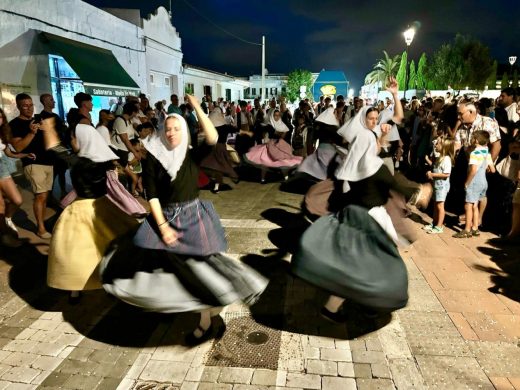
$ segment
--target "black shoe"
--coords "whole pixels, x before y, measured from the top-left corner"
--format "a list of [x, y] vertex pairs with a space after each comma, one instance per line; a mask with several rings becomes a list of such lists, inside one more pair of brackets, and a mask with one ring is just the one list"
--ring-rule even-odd
[[339, 324], [344, 323], [347, 321], [347, 317], [344, 313], [339, 310], [335, 313], [330, 311], [324, 307], [322, 307], [320, 312], [321, 316], [330, 321]]
[[219, 189], [211, 189], [210, 192], [212, 192], [214, 194], [218, 194], [220, 192]]
[[240, 178], [234, 178], [236, 179], [232, 179], [232, 181], [234, 184], [238, 184], [240, 182]]
[[212, 339], [220, 339], [225, 334], [226, 326], [224, 322], [220, 323], [222, 324], [217, 325], [211, 324], [209, 328], [205, 330], [199, 326], [196, 328], [203, 333], [201, 337], [196, 337], [193, 332], [187, 335], [185, 339], [186, 345], [192, 347], [197, 346], [203, 343], [208, 340]]

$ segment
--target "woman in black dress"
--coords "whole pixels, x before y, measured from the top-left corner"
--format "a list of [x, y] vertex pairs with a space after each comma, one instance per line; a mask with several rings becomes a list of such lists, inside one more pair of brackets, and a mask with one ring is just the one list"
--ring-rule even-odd
[[216, 194], [219, 192], [219, 188], [223, 181], [223, 176], [227, 176], [232, 179], [235, 184], [239, 181], [238, 175], [233, 166], [233, 162], [226, 146], [228, 134], [236, 132], [236, 129], [227, 123], [219, 107], [209, 113], [209, 118], [215, 127], [218, 134], [218, 140], [211, 153], [203, 159], [200, 165], [203, 170], [211, 179], [214, 183], [214, 188], [210, 191]]
[[133, 242], [119, 242], [106, 256], [101, 267], [104, 289], [125, 302], [150, 310], [167, 313], [200, 311], [201, 315], [198, 327], [186, 340], [188, 344], [195, 345], [211, 337], [220, 337], [225, 329], [220, 318], [220, 326], [215, 322], [219, 317], [220, 308], [238, 300], [252, 304], [266, 287], [267, 280], [250, 268], [221, 254], [227, 249], [224, 231], [211, 202], [200, 200], [197, 184], [200, 161], [211, 152], [212, 146], [216, 144], [218, 136], [216, 129], [202, 110], [196, 98], [188, 96], [190, 103], [195, 109], [205, 136], [205, 144], [195, 149], [190, 149], [187, 122], [178, 114], [171, 114], [165, 121], [164, 130], [144, 141], [148, 156], [143, 165], [143, 182], [146, 197], [150, 205], [151, 214], [142, 224], [133, 238]]
[[[347, 298], [379, 312], [386, 312], [395, 310], [405, 306], [408, 299], [407, 288], [408, 284], [406, 268], [396, 246], [401, 241], [384, 206], [388, 200], [392, 189], [409, 199], [417, 193], [417, 187], [407, 187], [397, 182], [378, 156], [380, 149], [375, 131], [378, 115], [377, 109], [365, 107], [353, 119], [340, 129], [338, 133], [349, 143], [348, 150], [336, 172], [335, 189], [329, 199], [329, 210], [334, 213], [319, 218], [304, 234], [292, 262], [293, 272], [303, 279], [330, 291], [331, 295], [321, 314], [336, 323], [345, 320], [339, 310], [343, 302]], [[383, 124], [383, 132], [388, 131], [390, 126]]]

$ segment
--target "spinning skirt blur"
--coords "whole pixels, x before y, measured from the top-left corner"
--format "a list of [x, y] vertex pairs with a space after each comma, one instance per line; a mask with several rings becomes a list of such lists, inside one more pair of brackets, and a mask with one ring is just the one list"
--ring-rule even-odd
[[202, 160], [200, 166], [205, 169], [218, 172], [231, 178], [237, 178], [238, 176], [236, 172], [233, 167], [233, 162], [225, 144], [221, 143], [217, 143], [210, 154]]
[[142, 248], [149, 249], [162, 250], [178, 254], [182, 254], [198, 256], [206, 256], [221, 252], [225, 252], [227, 249], [224, 230], [221, 225], [220, 220], [211, 202], [197, 199], [191, 201], [178, 203], [173, 203], [163, 207], [163, 212], [170, 225], [179, 235], [177, 242], [174, 246], [168, 246], [163, 242], [157, 226], [151, 213], [140, 227], [133, 240], [135, 245]]
[[321, 217], [305, 231], [297, 251], [292, 260], [292, 269], [295, 274], [305, 280], [328, 291], [334, 295], [352, 300], [360, 304], [384, 311], [392, 311], [404, 307], [408, 300], [408, 281], [406, 268], [393, 241], [373, 218], [369, 216], [367, 209], [354, 205], [349, 205], [339, 213]]
[[305, 173], [317, 179], [321, 180], [325, 180], [328, 176], [328, 169], [329, 165], [335, 156], [337, 152], [334, 146], [335, 145], [323, 143], [322, 145], [321, 142], [315, 152], [310, 155], [306, 157], [297, 169], [297, 172]]
[[[252, 147], [243, 157], [244, 161], [258, 168], [285, 169], [290, 170], [295, 168], [301, 163], [303, 159], [299, 156], [295, 156], [290, 153], [291, 157], [282, 159], [275, 159], [269, 154], [268, 144], [263, 144]], [[280, 143], [285, 141], [279, 140]]]
[[128, 303], [148, 310], [167, 313], [179, 312], [198, 311], [215, 306], [224, 306], [240, 300], [247, 304], [253, 304], [266, 287], [268, 282], [265, 278], [249, 267], [220, 253], [225, 250], [227, 245], [218, 216], [209, 202], [202, 202], [198, 200], [167, 207], [162, 210], [174, 229], [182, 234], [177, 245], [169, 248], [163, 243], [148, 220], [140, 228], [134, 238], [130, 237], [114, 242], [104, 257], [100, 265], [103, 287], [107, 292]]

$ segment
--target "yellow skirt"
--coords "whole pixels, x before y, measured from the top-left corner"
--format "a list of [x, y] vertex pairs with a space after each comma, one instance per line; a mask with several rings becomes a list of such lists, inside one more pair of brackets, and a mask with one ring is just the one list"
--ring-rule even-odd
[[120, 236], [125, 234], [138, 225], [137, 220], [123, 212], [106, 197], [95, 199], [78, 199], [64, 209], [54, 228], [49, 250], [47, 282], [50, 287], [72, 291], [98, 289], [102, 288], [99, 276], [98, 266], [111, 241]]

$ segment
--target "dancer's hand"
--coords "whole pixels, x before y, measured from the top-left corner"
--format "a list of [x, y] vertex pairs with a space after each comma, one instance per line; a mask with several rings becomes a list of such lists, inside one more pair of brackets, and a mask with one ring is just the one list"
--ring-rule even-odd
[[161, 233], [162, 239], [165, 244], [169, 246], [174, 246], [178, 239], [178, 233], [168, 224], [166, 224], [161, 226], [160, 225], [159, 229]]
[[55, 119], [53, 118], [49, 118], [42, 120], [38, 125], [38, 129], [44, 131], [51, 131], [55, 130]]
[[430, 180], [433, 180], [433, 175], [431, 171], [429, 171], [426, 173], [426, 177]]
[[386, 91], [390, 92], [391, 94], [396, 95], [398, 92], [398, 83], [395, 77], [391, 76], [388, 80], [386, 86]]
[[195, 96], [191, 95], [187, 94], [189, 95], [186, 95], [186, 99], [191, 106], [193, 107], [200, 106], [200, 102], [198, 100]]
[[385, 136], [391, 131], [392, 127], [390, 124], [381, 124], [381, 128], [382, 136]]

